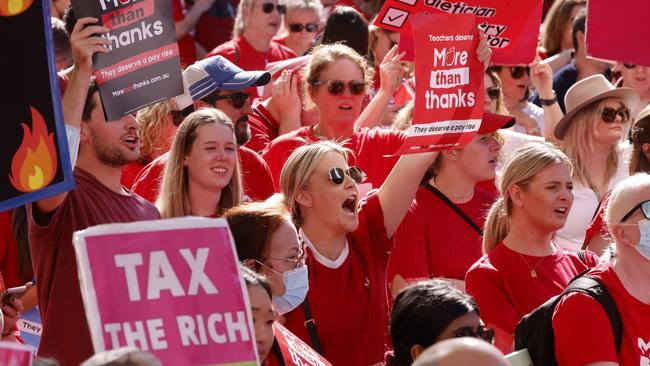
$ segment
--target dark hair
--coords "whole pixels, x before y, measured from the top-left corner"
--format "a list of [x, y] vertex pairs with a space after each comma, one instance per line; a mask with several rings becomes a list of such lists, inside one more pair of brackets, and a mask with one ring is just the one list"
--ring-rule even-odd
[[269, 296], [272, 300], [272, 290], [271, 285], [267, 278], [263, 275], [253, 271], [244, 265], [239, 265], [242, 277], [247, 287], [248, 286], [261, 286]]
[[584, 8], [577, 14], [572, 24], [572, 41], [575, 52], [578, 50], [577, 33], [579, 32], [586, 33], [586, 26], [587, 10], [588, 9]]
[[91, 115], [96, 106], [94, 99], [94, 94], [99, 91], [99, 90], [94, 77], [92, 77], [90, 82], [88, 90], [86, 97], [82, 114], [82, 120], [87, 122], [91, 120]]
[[23, 282], [31, 281], [33, 277], [33, 273], [28, 236], [27, 214], [25, 206], [19, 206], [11, 211], [11, 220], [12, 232], [17, 244], [18, 258], [18, 276]]
[[[260, 202], [254, 202], [234, 207], [226, 211], [223, 216], [228, 221], [235, 243], [239, 260], [253, 259], [262, 261], [263, 255], [266, 250], [272, 235], [280, 226], [285, 219], [290, 219], [287, 212], [280, 203]], [[259, 265], [255, 263], [255, 270], [259, 270]]]
[[65, 28], [69, 35], [70, 34], [71, 34], [77, 21], [77, 18], [71, 3], [70, 3], [66, 9], [65, 9], [63, 17], [63, 20], [65, 24]]
[[397, 295], [391, 314], [390, 325], [390, 333], [394, 349], [394, 364], [400, 366], [409, 366], [413, 361], [410, 350], [416, 344], [426, 348], [435, 343], [438, 338], [453, 320], [465, 314], [472, 312], [479, 314], [478, 306], [470, 296], [454, 288], [447, 282], [439, 280], [426, 280], [408, 286]]
[[369, 36], [368, 23], [358, 11], [351, 7], [347, 6], [339, 6], [330, 15], [327, 20], [320, 43], [325, 44], [341, 43], [353, 49], [362, 56], [368, 55], [368, 46]]
[[65, 56], [72, 60], [72, 51], [71, 47], [69, 34], [65, 28], [65, 25], [63, 21], [57, 18], [52, 18], [51, 22], [52, 28], [53, 40], [55, 51], [57, 57]]
[[630, 175], [641, 172], [650, 173], [650, 162], [643, 150], [643, 145], [646, 143], [650, 143], [650, 115], [647, 116], [635, 122], [632, 128], [631, 135], [632, 136], [633, 150], [629, 166]]

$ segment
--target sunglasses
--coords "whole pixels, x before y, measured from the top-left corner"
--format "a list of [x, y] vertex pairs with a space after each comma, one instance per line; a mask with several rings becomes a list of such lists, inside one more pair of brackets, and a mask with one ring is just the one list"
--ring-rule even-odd
[[318, 25], [314, 23], [301, 24], [299, 23], [291, 23], [293, 24], [289, 24], [289, 29], [290, 31], [295, 33], [302, 32], [303, 29], [310, 33], [315, 33], [318, 29]]
[[286, 14], [286, 7], [285, 5], [270, 3], [263, 3], [262, 5], [262, 9], [265, 14], [269, 14], [273, 12], [274, 9], [278, 9], [276, 10], [281, 14]]
[[362, 81], [350, 81], [346, 84], [345, 82], [338, 80], [317, 80], [312, 82], [313, 86], [317, 87], [326, 82], [327, 87], [327, 91], [332, 95], [338, 95], [343, 94], [345, 89], [346, 85], [352, 95], [360, 95], [365, 93], [366, 89], [366, 83]]
[[625, 214], [621, 220], [621, 222], [625, 222], [636, 210], [640, 208], [645, 218], [650, 220], [650, 200], [649, 200], [641, 202], [634, 207], [627, 213]]
[[501, 91], [499, 88], [495, 87], [490, 87], [485, 89], [485, 91], [489, 98], [489, 99], [493, 100], [497, 100], [500, 96], [501, 95]]
[[179, 127], [180, 125], [183, 121], [185, 117], [182, 113], [181, 111], [176, 110], [172, 110], [171, 109], [170, 114], [172, 118], [172, 122], [174, 126]]
[[619, 115], [624, 123], [628, 121], [630, 117], [630, 111], [627, 107], [623, 106], [622, 108], [616, 109], [609, 107], [604, 107], [601, 113], [601, 117], [605, 123], [612, 123], [616, 120], [616, 116]]
[[249, 98], [250, 94], [246, 92], [238, 92], [234, 93], [225, 95], [220, 95], [213, 98], [214, 102], [219, 100], [223, 100], [228, 99], [230, 103], [233, 107], [237, 109], [241, 109]]
[[345, 179], [345, 175], [349, 176], [354, 182], [358, 184], [362, 183], [367, 179], [366, 175], [359, 167], [353, 166], [346, 170], [339, 168], [331, 168], [328, 173], [328, 177], [330, 181], [336, 185], [341, 185]]
[[623, 66], [627, 69], [632, 69], [636, 68], [637, 65], [630, 63], [623, 63]]
[[515, 67], [510, 67], [510, 73], [512, 78], [514, 79], [518, 79], [522, 78], [525, 74], [530, 75], [530, 68], [527, 66], [517, 66]]
[[457, 338], [464, 337], [470, 337], [482, 339], [489, 343], [493, 342], [495, 333], [494, 329], [488, 328], [481, 325], [476, 331], [470, 327], [465, 327], [461, 328], [454, 332], [453, 336]]

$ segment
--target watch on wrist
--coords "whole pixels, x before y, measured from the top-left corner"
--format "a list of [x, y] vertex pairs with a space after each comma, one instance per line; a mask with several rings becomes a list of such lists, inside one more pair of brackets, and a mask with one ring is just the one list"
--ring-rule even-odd
[[557, 102], [557, 96], [553, 90], [553, 98], [549, 99], [544, 99], [540, 97], [539, 101], [542, 106], [551, 106]]

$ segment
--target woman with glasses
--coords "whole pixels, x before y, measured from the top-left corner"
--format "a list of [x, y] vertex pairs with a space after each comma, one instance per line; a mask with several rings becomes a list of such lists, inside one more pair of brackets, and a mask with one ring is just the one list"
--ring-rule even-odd
[[485, 71], [484, 80], [485, 97], [484, 102], [484, 109], [491, 113], [504, 114], [508, 114], [503, 97], [501, 81], [494, 71], [490, 67]]
[[611, 194], [605, 216], [605, 221], [609, 232], [615, 242], [616, 254], [610, 261], [603, 262], [595, 269], [589, 272], [589, 276], [599, 280], [609, 293], [619, 314], [622, 327], [620, 349], [616, 346], [610, 320], [602, 306], [592, 298], [584, 294], [575, 292], [564, 296], [557, 305], [552, 319], [555, 339], [555, 355], [560, 366], [585, 365], [642, 365], [650, 363], [650, 326], [650, 214], [650, 174], [640, 173], [625, 179], [618, 184]]
[[386, 287], [386, 270], [389, 253], [393, 246], [391, 239], [414, 198], [418, 183], [437, 154], [429, 153], [402, 156], [387, 179], [380, 188], [363, 199], [358, 185], [364, 178], [361, 169], [347, 165], [349, 151], [334, 142], [323, 141], [298, 147], [285, 163], [281, 176], [281, 191], [305, 248], [306, 262], [309, 269], [309, 289], [305, 305], [286, 314], [286, 327], [318, 351], [334, 365], [371, 365], [383, 360], [388, 309]]
[[556, 245], [553, 239], [554, 232], [564, 225], [573, 200], [571, 171], [572, 167], [569, 158], [557, 148], [548, 143], [533, 143], [516, 151], [506, 163], [499, 181], [501, 196], [492, 206], [487, 215], [483, 231], [483, 256], [467, 272], [465, 280], [467, 292], [474, 297], [482, 312], [482, 319], [496, 331], [495, 345], [506, 354], [512, 352], [515, 328], [521, 318], [552, 297], [562, 292], [572, 278], [586, 269], [597, 265], [598, 257], [587, 251], [579, 255]]
[[442, 340], [460, 337], [473, 337], [482, 339], [492, 344], [494, 334], [494, 330], [487, 328], [481, 319], [479, 309], [475, 301], [471, 297], [445, 281], [435, 280], [428, 280], [412, 284], [400, 291], [395, 300], [390, 318], [390, 334], [394, 352], [387, 354], [386, 366], [409, 366], [428, 347]]
[[181, 124], [174, 139], [162, 178], [160, 192], [156, 204], [163, 218], [167, 218], [189, 216], [219, 217], [226, 210], [239, 204], [242, 198], [242, 190], [239, 163], [237, 157], [237, 144], [232, 122], [224, 113], [216, 109], [205, 108], [192, 113]]
[[312, 47], [317, 34], [320, 30], [321, 26], [321, 17], [323, 9], [321, 2], [317, 0], [289, 0], [285, 2], [286, 10], [286, 14], [284, 20], [284, 28], [286, 35], [280, 38], [274, 38], [274, 41], [289, 48], [294, 51], [296, 55], [301, 56], [306, 54], [308, 50]]
[[632, 112], [632, 116], [636, 116], [642, 109], [649, 105], [650, 101], [650, 67], [646, 66], [638, 65], [631, 63], [625, 63], [619, 62], [617, 66], [622, 75], [622, 83], [618, 86], [623, 86], [631, 88], [637, 91], [640, 97], [640, 101]]
[[639, 99], [638, 93], [631, 88], [615, 88], [601, 75], [595, 75], [579, 81], [567, 91], [566, 100], [567, 113], [553, 129], [555, 138], [559, 140], [563, 150], [572, 161], [574, 166], [572, 176], [574, 184], [574, 203], [563, 228], [556, 233], [556, 243], [566, 248], [577, 250], [581, 248], [585, 238], [585, 232], [596, 212], [600, 201], [607, 192], [614, 188], [616, 184], [629, 175], [628, 169], [630, 146], [625, 140], [628, 135], [630, 118], [630, 110], [634, 108]]

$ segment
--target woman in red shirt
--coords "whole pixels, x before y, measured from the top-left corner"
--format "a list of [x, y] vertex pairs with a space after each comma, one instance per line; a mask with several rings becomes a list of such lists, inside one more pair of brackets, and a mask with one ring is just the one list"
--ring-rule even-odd
[[610, 196], [605, 216], [605, 220], [609, 232], [615, 241], [616, 253], [610, 262], [602, 263], [588, 275], [599, 280], [609, 292], [619, 313], [622, 327], [621, 348], [617, 351], [610, 321], [607, 314], [601, 305], [588, 295], [575, 292], [564, 296], [557, 305], [552, 319], [555, 338], [555, 348], [556, 358], [560, 366], [633, 365], [650, 365], [650, 277], [650, 176], [646, 173], [638, 173], [620, 182]]
[[573, 200], [570, 159], [551, 144], [535, 143], [517, 150], [505, 165], [499, 185], [502, 196], [492, 206], [487, 216], [484, 228], [483, 245], [484, 256], [471, 267], [465, 278], [467, 291], [474, 297], [482, 311], [482, 319], [496, 330], [496, 344], [505, 354], [512, 351], [512, 335], [520, 319], [550, 298], [560, 293], [574, 276], [597, 264], [597, 257], [591, 253], [585, 253], [585, 263], [573, 252], [563, 249], [553, 243], [554, 232], [564, 225]]

